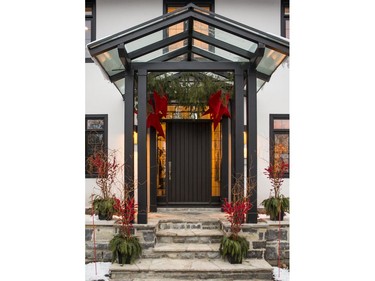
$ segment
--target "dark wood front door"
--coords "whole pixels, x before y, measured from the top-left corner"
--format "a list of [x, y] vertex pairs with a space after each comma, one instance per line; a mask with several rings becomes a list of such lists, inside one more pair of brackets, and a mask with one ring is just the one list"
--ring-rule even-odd
[[168, 205], [188, 205], [203, 206], [210, 203], [211, 193], [211, 123], [206, 121], [198, 120], [193, 121], [189, 120], [178, 120], [171, 122], [167, 122], [167, 161], [166, 165], [167, 171], [167, 188], [166, 192]]

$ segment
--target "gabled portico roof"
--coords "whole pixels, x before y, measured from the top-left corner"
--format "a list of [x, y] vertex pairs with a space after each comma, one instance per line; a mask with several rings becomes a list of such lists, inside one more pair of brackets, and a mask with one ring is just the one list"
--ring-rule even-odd
[[125, 71], [130, 70], [140, 63], [161, 62], [181, 62], [185, 61], [254, 63], [256, 67], [257, 91], [268, 81], [275, 70], [289, 55], [289, 40], [278, 36], [263, 32], [227, 18], [200, 8], [192, 4], [123, 31], [95, 41], [86, 45], [94, 61], [98, 64], [106, 78], [115, 84], [122, 95], [125, 90], [124, 79]]

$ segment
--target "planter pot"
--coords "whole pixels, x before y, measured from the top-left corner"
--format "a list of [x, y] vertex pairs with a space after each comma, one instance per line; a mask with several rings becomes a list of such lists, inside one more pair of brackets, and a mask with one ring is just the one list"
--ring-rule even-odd
[[118, 260], [119, 265], [120, 264], [131, 264], [131, 256], [127, 255], [125, 255], [121, 254], [118, 250], [117, 254]]
[[227, 260], [228, 258], [229, 263], [234, 264], [242, 264], [242, 256], [239, 261], [236, 260], [234, 256], [230, 255], [227, 255]]
[[103, 213], [99, 212], [98, 215], [99, 220], [112, 220], [113, 215], [112, 213], [108, 213], [104, 212]]
[[278, 213], [276, 216], [274, 216], [270, 215], [270, 220], [275, 221], [279, 221], [279, 218], [281, 222], [282, 220], [283, 222], [284, 212], [281, 212], [281, 213], [280, 217]]
[[98, 216], [99, 220], [105, 220], [110, 221], [112, 219], [113, 215], [113, 213], [111, 212], [98, 212]]

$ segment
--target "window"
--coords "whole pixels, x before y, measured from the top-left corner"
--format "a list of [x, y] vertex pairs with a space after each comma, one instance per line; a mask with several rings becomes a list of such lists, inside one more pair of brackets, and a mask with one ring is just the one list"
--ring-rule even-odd
[[282, 0], [281, 3], [281, 36], [285, 37], [289, 39], [290, 34], [289, 23], [289, 0]]
[[86, 115], [85, 122], [85, 170], [86, 178], [91, 178], [97, 176], [94, 174], [90, 174], [88, 171], [87, 159], [97, 151], [107, 151], [108, 145], [108, 117], [107, 113], [102, 115]]
[[95, 40], [96, 38], [96, 34], [95, 36], [96, 30], [96, 19], [95, 21], [96, 15], [95, 4], [95, 0], [86, 0], [85, 3], [85, 61], [88, 62], [93, 62], [86, 47], [87, 44]]
[[[168, 13], [192, 3], [199, 7], [212, 12], [214, 11], [214, 0], [183, 0], [182, 1], [176, 0], [164, 0], [164, 13]], [[185, 30], [184, 23], [179, 23], [168, 28], [168, 32], [167, 37], [169, 37], [182, 32]], [[195, 21], [194, 24], [194, 30], [197, 30], [205, 35], [209, 35], [208, 25]], [[197, 40], [193, 38], [193, 45], [205, 50], [208, 50], [208, 44]], [[168, 50], [169, 52], [182, 47], [184, 42], [179, 42], [174, 44], [170, 45]]]
[[176, 9], [179, 8], [183, 7], [189, 4], [190, 3], [192, 3], [199, 7], [204, 8], [212, 12], [214, 12], [214, 0], [164, 0], [164, 8], [163, 13], [167, 13], [171, 12]]
[[[285, 149], [286, 150], [281, 153], [281, 157], [285, 163], [290, 164], [289, 159], [289, 114], [270, 114], [270, 163], [274, 162], [275, 153], [275, 149], [274, 149], [276, 145], [282, 144]], [[284, 176], [284, 178], [289, 178], [290, 166]]]

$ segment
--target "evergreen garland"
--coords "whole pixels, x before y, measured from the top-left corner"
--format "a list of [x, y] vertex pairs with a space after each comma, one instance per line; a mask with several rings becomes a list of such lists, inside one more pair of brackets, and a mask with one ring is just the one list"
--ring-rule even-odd
[[171, 103], [186, 107], [192, 112], [196, 112], [202, 114], [205, 110], [208, 104], [208, 100], [211, 95], [221, 89], [223, 93], [223, 95], [229, 92], [231, 97], [233, 90], [233, 77], [232, 73], [228, 78], [216, 75], [210, 75], [213, 73], [199, 72], [183, 72], [174, 74], [168, 73], [152, 73], [148, 75], [147, 84], [147, 92], [152, 93], [155, 89], [160, 95], [164, 94], [168, 94], [168, 99]]

